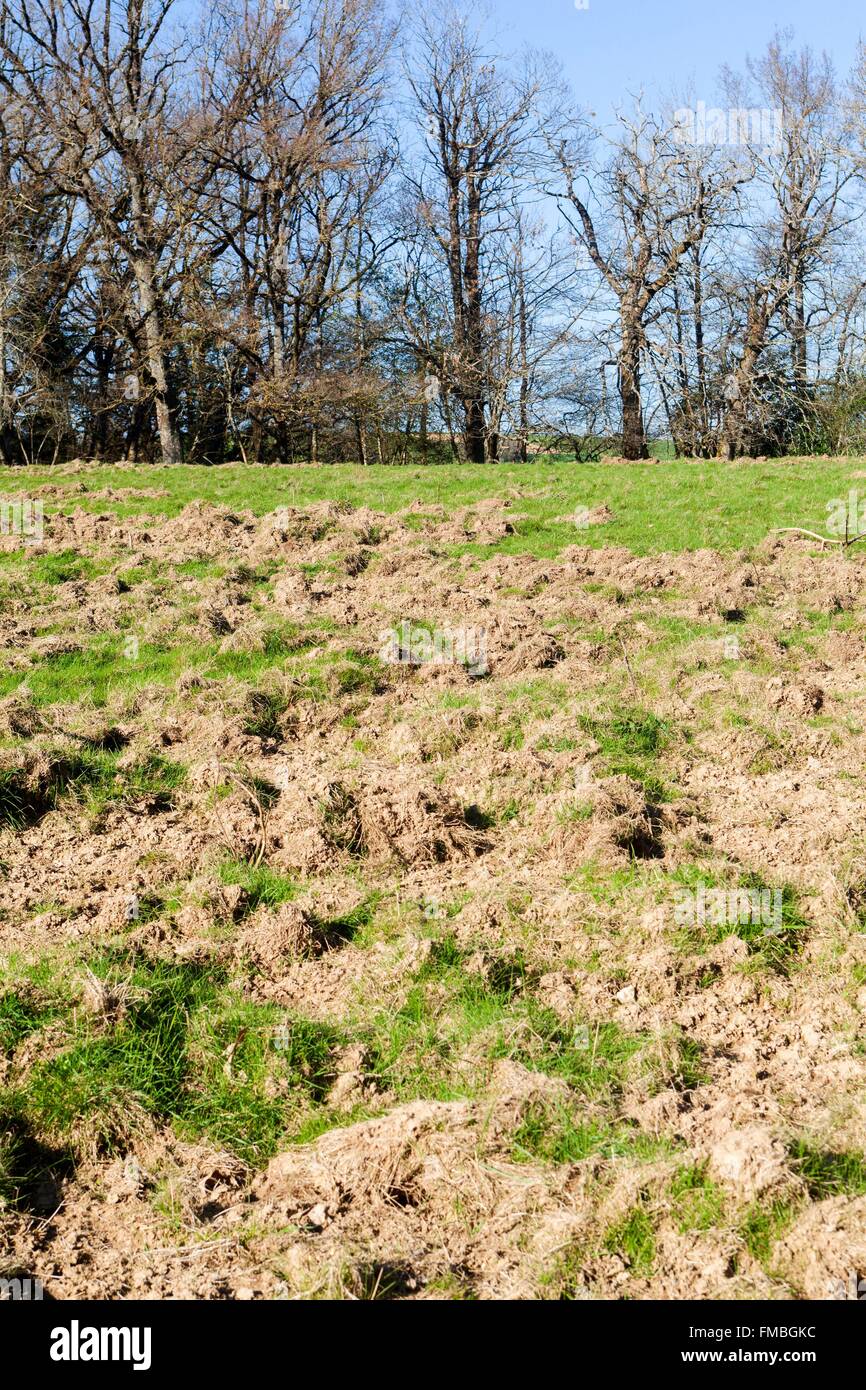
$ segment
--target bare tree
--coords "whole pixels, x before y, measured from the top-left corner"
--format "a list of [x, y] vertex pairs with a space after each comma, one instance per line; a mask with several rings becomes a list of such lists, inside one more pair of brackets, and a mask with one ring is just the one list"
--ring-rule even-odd
[[413, 213], [419, 260], [430, 259], [432, 266], [421, 266], [416, 281], [429, 288], [441, 270], [447, 290], [447, 338], [435, 349], [429, 338], [417, 344], [461, 408], [465, 455], [472, 462], [484, 462], [490, 438], [487, 359], [490, 346], [486, 334], [488, 253], [493, 242], [511, 222], [516, 190], [527, 181], [540, 148], [539, 99], [551, 77], [528, 61], [517, 71], [492, 55], [482, 42], [473, 21], [452, 9], [427, 11], [419, 21], [407, 57], [408, 78], [414, 100], [414, 113], [422, 135], [421, 148], [406, 160], [404, 175]]
[[155, 403], [163, 462], [182, 462], [182, 448], [170, 362], [171, 322], [167, 282], [172, 272], [171, 248], [186, 211], [176, 203], [190, 151], [190, 125], [180, 117], [182, 50], [160, 46], [173, 0], [60, 0], [4, 0], [4, 20], [0, 40], [0, 83], [17, 94], [37, 128], [50, 133], [59, 150], [51, 173], [57, 188], [71, 200], [83, 203], [105, 243], [121, 250], [131, 269], [146, 355], [144, 364]]
[[563, 211], [579, 242], [613, 294], [617, 305], [619, 336], [617, 353], [618, 383], [622, 416], [622, 454], [630, 460], [647, 457], [641, 390], [641, 358], [645, 348], [648, 316], [657, 296], [671, 285], [687, 255], [700, 243], [740, 176], [730, 168], [710, 169], [696, 182], [675, 129], [638, 109], [632, 117], [619, 117], [620, 134], [606, 163], [592, 175], [592, 194], [602, 206], [601, 216], [590, 209], [590, 192], [584, 192], [583, 149], [581, 141], [559, 136], [553, 141], [564, 188]]
[[383, 83], [391, 33], [378, 19], [373, 0], [301, 0], [292, 7], [270, 14], [262, 10], [239, 17], [230, 3], [220, 12], [221, 28], [203, 64], [203, 80], [221, 143], [213, 149], [214, 177], [205, 214], [214, 245], [220, 249], [220, 294], [209, 291], [200, 304], [202, 320], [239, 355], [254, 423], [252, 453], [259, 453], [263, 428], [275, 431], [281, 456], [291, 457], [290, 432], [307, 422], [312, 456], [316, 454], [317, 424], [304, 405], [306, 379], [323, 371], [328, 337], [327, 322], [373, 272], [392, 240], [386, 219], [377, 224], [374, 210], [395, 158], [382, 116]]
[[779, 245], [779, 270], [790, 290], [781, 306], [790, 347], [791, 375], [794, 394], [803, 400], [809, 375], [809, 329], [832, 311], [820, 293], [810, 298], [810, 290], [824, 271], [839, 235], [851, 219], [842, 196], [853, 175], [852, 161], [844, 146], [837, 88], [832, 65], [826, 53], [816, 57], [807, 47], [795, 53], [789, 46], [790, 34], [777, 32], [760, 59], [748, 61], [744, 80], [724, 71], [725, 90], [735, 110], [752, 107], [755, 99], [766, 104], [764, 126], [771, 140], [751, 138], [748, 149], [756, 171], [755, 188], [757, 199], [767, 198], [772, 208], [768, 230]]

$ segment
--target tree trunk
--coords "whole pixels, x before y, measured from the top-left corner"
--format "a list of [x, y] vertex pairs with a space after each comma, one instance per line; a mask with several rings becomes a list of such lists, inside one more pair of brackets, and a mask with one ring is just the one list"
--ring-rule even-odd
[[710, 449], [710, 425], [708, 400], [705, 342], [704, 338], [702, 270], [699, 245], [693, 251], [694, 264], [693, 275], [694, 335], [698, 399], [700, 457], [707, 457]]
[[7, 381], [6, 350], [6, 335], [4, 322], [0, 318], [0, 463], [7, 466], [11, 461], [11, 451], [9, 445], [11, 437], [10, 425], [12, 414], [12, 394]]
[[[470, 167], [467, 190], [467, 225], [463, 271], [465, 302], [463, 318], [464, 332], [461, 350], [464, 381], [468, 380], [468, 389], [464, 388], [465, 402], [465, 446], [468, 460], [474, 463], [485, 463], [486, 447], [486, 430], [484, 393], [482, 388], [484, 351], [482, 321], [482, 299], [480, 257], [482, 223], [480, 186]], [[474, 152], [470, 156], [470, 165], [474, 160]]]
[[485, 438], [486, 434], [483, 401], [475, 396], [464, 402], [466, 421], [464, 435], [467, 461], [474, 463], [485, 463]]
[[518, 455], [521, 462], [528, 462], [528, 407], [529, 385], [528, 350], [528, 329], [524, 278], [522, 258], [521, 254], [519, 285], [519, 301], [518, 305], [519, 321], [520, 383], [519, 392], [519, 421], [518, 428], [519, 436]]
[[622, 412], [622, 450], [624, 459], [641, 460], [648, 457], [642, 417], [640, 381], [639, 345], [636, 335], [626, 331], [623, 337], [619, 359], [619, 382]]
[[807, 338], [805, 314], [805, 278], [802, 267], [799, 263], [796, 270], [793, 297], [792, 348], [792, 360], [795, 389], [798, 394], [803, 394], [807, 378]]
[[354, 423], [355, 423], [356, 444], [358, 460], [363, 466], [367, 466], [369, 461], [368, 458], [366, 440], [366, 425], [364, 417], [359, 410], [355, 415]]
[[176, 420], [176, 404], [170, 382], [168, 363], [160, 311], [153, 289], [153, 270], [145, 261], [139, 259], [134, 268], [144, 322], [148, 368], [154, 387], [157, 422], [163, 465], [174, 465], [183, 463], [182, 443]]
[[140, 446], [146, 427], [149, 411], [143, 402], [136, 401], [133, 406], [130, 422], [126, 432], [124, 448], [124, 461], [133, 463], [138, 461], [140, 456]]

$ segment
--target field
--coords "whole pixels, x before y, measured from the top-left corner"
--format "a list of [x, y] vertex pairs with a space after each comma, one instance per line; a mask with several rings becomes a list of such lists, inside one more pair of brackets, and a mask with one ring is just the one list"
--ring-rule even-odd
[[862, 486], [864, 460], [779, 461], [411, 468], [66, 467], [0, 471], [0, 496], [44, 503], [44, 536], [0, 535], [0, 1277], [37, 1276], [54, 1298], [643, 1299], [838, 1298], [866, 1267], [866, 557], [779, 528], [826, 530], [828, 504]]

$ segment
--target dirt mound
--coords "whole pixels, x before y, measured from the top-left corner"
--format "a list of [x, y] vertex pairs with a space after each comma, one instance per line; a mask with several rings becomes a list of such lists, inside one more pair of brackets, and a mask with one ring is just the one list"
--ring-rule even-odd
[[721, 1180], [732, 1183], [747, 1199], [752, 1199], [779, 1185], [790, 1185], [790, 1174], [787, 1168], [784, 1147], [765, 1127], [753, 1125], [741, 1130], [732, 1130], [719, 1139], [712, 1147], [709, 1154], [709, 1170]]
[[33, 700], [32, 691], [19, 687], [18, 691], [0, 701], [0, 732], [8, 734], [15, 738], [27, 738], [45, 729], [45, 722]]
[[493, 545], [515, 532], [516, 516], [508, 515], [512, 503], [496, 498], [480, 500], [469, 506], [453, 509], [450, 519], [429, 527], [430, 534], [440, 543], [455, 544], [469, 540], [482, 545]]
[[[631, 859], [657, 859], [663, 857], [665, 818], [662, 809], [650, 801], [643, 785], [626, 776], [616, 776], [597, 782], [581, 784], [577, 793], [560, 794], [554, 815], [558, 824], [551, 842], [553, 850], [568, 863], [579, 864], [594, 861], [609, 864], [627, 862]], [[546, 807], [541, 818], [546, 819], [549, 812]]]
[[451, 797], [412, 773], [401, 774], [384, 767], [367, 767], [360, 779], [320, 776], [312, 782], [293, 782], [269, 814], [268, 832], [273, 862], [285, 867], [294, 866], [304, 869], [345, 859], [374, 864], [386, 864], [396, 861], [406, 864], [443, 863], [455, 859], [475, 857], [489, 848], [489, 840], [477, 822], [473, 825], [473, 810], [464, 808]]
[[[563, 1085], [511, 1063], [502, 1063], [493, 1071], [490, 1101], [415, 1102], [396, 1108], [381, 1117], [323, 1135], [314, 1145], [278, 1154], [252, 1188], [259, 1209], [293, 1221], [316, 1238], [320, 1258], [359, 1231], [375, 1227], [377, 1234], [370, 1253], [379, 1261], [405, 1258], [407, 1240], [412, 1242], [417, 1285], [430, 1277], [441, 1257], [431, 1239], [434, 1230], [448, 1233], [453, 1252], [461, 1249], [467, 1270], [499, 1290], [518, 1281], [515, 1265], [533, 1266], [538, 1257], [532, 1243], [539, 1240], [554, 1209], [573, 1206], [563, 1193], [561, 1181], [546, 1182], [536, 1168], [515, 1167], [509, 1160], [512, 1132], [528, 1112], [562, 1101]], [[466, 1215], [486, 1215], [484, 1233], [467, 1236]], [[455, 1192], [460, 1194], [459, 1211], [455, 1207]], [[510, 1255], [503, 1259], [503, 1241]], [[520, 1257], [520, 1245], [529, 1249]]]
[[507, 653], [496, 661], [494, 668], [497, 676], [512, 676], [524, 671], [549, 669], [562, 660], [565, 654], [563, 648], [557, 639], [550, 633], [537, 633], [520, 641]]
[[384, 768], [367, 776], [357, 802], [362, 842], [372, 861], [386, 862], [394, 858], [405, 864], [442, 863], [456, 859], [476, 857], [490, 847], [490, 841], [482, 830], [478, 810], [464, 808], [452, 797], [417, 779], [395, 775]]
[[249, 513], [240, 515], [199, 500], [188, 504], [178, 516], [167, 521], [160, 528], [160, 547], [164, 549], [168, 547], [182, 559], [197, 559], [245, 548], [255, 529], [255, 518]]
[[806, 1299], [863, 1299], [862, 1280], [866, 1279], [866, 1197], [850, 1198], [834, 1196], [806, 1209], [776, 1249], [776, 1261]]
[[297, 906], [286, 902], [275, 909], [260, 911], [252, 922], [238, 936], [235, 945], [235, 954], [240, 961], [247, 962], [270, 978], [278, 978], [292, 961], [298, 958], [320, 952], [324, 944], [307, 914]]

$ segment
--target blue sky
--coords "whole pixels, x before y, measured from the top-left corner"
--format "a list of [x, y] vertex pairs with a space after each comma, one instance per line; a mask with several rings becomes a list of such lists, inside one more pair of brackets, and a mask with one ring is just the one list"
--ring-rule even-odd
[[638, 89], [667, 95], [692, 79], [695, 98], [711, 104], [717, 93], [717, 75], [723, 63], [741, 70], [747, 54], [758, 55], [777, 27], [793, 27], [795, 44], [829, 52], [840, 76], [846, 76], [853, 62], [860, 34], [866, 35], [866, 14], [849, 0], [732, 0], [703, 4], [688, 0], [589, 0], [589, 10], [576, 10], [574, 0], [489, 0], [492, 23], [501, 34], [503, 48], [518, 48], [525, 44], [551, 50], [559, 58], [581, 102], [606, 120], [614, 107]]
[[[859, 13], [853, 0], [716, 0], [579, 0], [589, 9], [576, 9], [575, 0], [480, 0], [490, 11], [489, 29], [497, 35], [500, 52], [519, 50], [523, 45], [549, 50], [558, 57], [583, 107], [596, 112], [603, 122], [637, 90], [667, 97], [691, 82], [694, 96], [711, 106], [718, 95], [718, 72], [725, 63], [735, 70], [742, 70], [747, 53], [757, 57], [777, 28], [793, 28], [795, 45], [828, 51], [840, 77], [846, 77], [854, 61], [859, 38], [866, 35], [866, 11]], [[181, 26], [200, 10], [196, 0], [178, 0], [173, 16]]]

